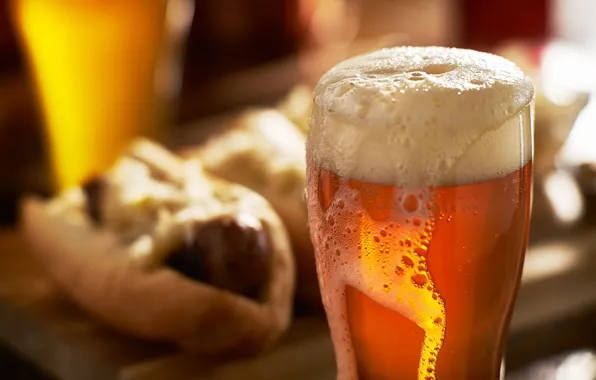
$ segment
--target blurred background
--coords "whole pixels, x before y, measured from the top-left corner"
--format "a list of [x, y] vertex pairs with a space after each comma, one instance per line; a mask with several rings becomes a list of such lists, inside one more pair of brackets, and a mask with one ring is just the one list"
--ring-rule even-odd
[[[222, 0], [214, 1], [200, 0], [194, 2], [194, 18], [186, 36], [180, 35], [179, 40], [187, 39], [176, 57], [180, 62], [179, 69], [185, 74], [167, 128], [173, 130], [189, 127], [196, 120], [251, 104], [266, 104], [280, 98], [295, 85], [304, 81], [313, 82], [318, 74], [350, 53], [346, 46], [355, 45], [351, 51], [360, 52], [384, 46], [405, 44], [467, 46], [488, 50], [504, 42], [521, 40], [541, 42], [558, 35], [589, 46], [595, 32], [590, 35], [590, 21], [580, 19], [591, 2], [576, 0], [481, 1], [477, 0]], [[26, 45], [42, 44], [51, 50], [61, 45], [75, 44], [71, 52], [83, 66], [86, 52], [98, 61], [108, 58], [93, 50], [94, 36], [59, 43], [39, 41], [25, 35], [45, 34], [44, 28], [60, 28], [34, 12], [49, 14], [56, 9], [68, 8], [67, 1], [53, 0], [46, 10], [31, 9], [35, 0], [14, 6], [15, 1], [2, 1], [0, 7], [0, 165], [0, 201], [1, 219], [5, 224], [14, 221], [15, 198], [24, 190], [42, 191], [48, 188], [47, 154], [44, 149], [42, 119], [31, 71], [27, 70]], [[83, 10], [97, 16], [87, 15], [86, 26], [101, 21], [99, 6], [94, 12], [94, 0], [87, 0]], [[150, 26], [145, 29], [131, 21], [130, 28], [146, 34], [144, 40], [150, 40], [155, 32]], [[98, 81], [96, 94], [108, 94], [109, 82]], [[141, 19], [143, 11], [132, 9], [127, 17]], [[123, 62], [136, 59], [133, 45]], [[66, 67], [59, 71], [66, 79], [74, 73]], [[189, 16], [180, 10], [173, 17], [183, 18]], [[50, 52], [38, 60], [49, 60]], [[73, 21], [65, 17], [63, 26]], [[587, 30], [579, 30], [582, 22]], [[156, 22], [153, 29], [161, 28]]]
[[[325, 70], [348, 56], [382, 47], [401, 45], [444, 45], [496, 52], [511, 58], [527, 70], [536, 82], [538, 90], [536, 105], [536, 181], [531, 245], [539, 248], [528, 255], [527, 268], [529, 310], [544, 310], [543, 316], [523, 315], [515, 321], [522, 332], [512, 337], [510, 362], [514, 369], [570, 350], [596, 347], [593, 323], [596, 319], [596, 266], [591, 255], [596, 233], [596, 104], [590, 97], [596, 90], [596, 3], [592, 0], [348, 0], [144, 0], [13, 0], [0, 2], [0, 222], [8, 227], [16, 222], [16, 203], [23, 192], [51, 193], [56, 183], [51, 167], [52, 160], [72, 161], [77, 151], [53, 156], [47, 147], [48, 138], [60, 135], [61, 143], [69, 147], [81, 132], [99, 140], [127, 140], [121, 129], [134, 133], [149, 130], [172, 147], [188, 144], [216, 119], [248, 106], [277, 104], [299, 85], [311, 86]], [[545, 285], [532, 289], [533, 282], [580, 267], [583, 271], [574, 277], [576, 282], [550, 283], [551, 298], [545, 295]], [[580, 362], [584, 374], [594, 372], [589, 351]], [[592, 379], [596, 377], [550, 377], [543, 375], [535, 379]], [[533, 327], [536, 320], [554, 315], [553, 320]], [[556, 328], [561, 339], [556, 343], [548, 332]], [[567, 359], [559, 356], [550, 365], [554, 368]], [[114, 62], [123, 70], [111, 70]], [[73, 180], [63, 175], [64, 184]]]

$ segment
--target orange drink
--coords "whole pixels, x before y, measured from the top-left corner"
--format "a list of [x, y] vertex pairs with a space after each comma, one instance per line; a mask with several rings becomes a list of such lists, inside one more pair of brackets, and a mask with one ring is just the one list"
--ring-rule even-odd
[[106, 169], [132, 137], [139, 136], [158, 137], [159, 126], [162, 121], [164, 100], [177, 85], [176, 70], [177, 50], [192, 16], [192, 3], [187, 0], [13, 0], [13, 17], [27, 55], [43, 111], [51, 160], [58, 189], [76, 184], [90, 174]]

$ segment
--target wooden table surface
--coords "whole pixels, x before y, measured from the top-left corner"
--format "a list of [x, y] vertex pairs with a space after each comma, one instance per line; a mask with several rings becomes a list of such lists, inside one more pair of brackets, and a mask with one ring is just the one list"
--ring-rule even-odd
[[[172, 379], [187, 380], [215, 379], [219, 380], [246, 379], [314, 379], [329, 380], [333, 378], [333, 356], [325, 320], [321, 318], [304, 318], [296, 322], [292, 330], [274, 350], [257, 359], [236, 361], [225, 365], [202, 361], [178, 351], [173, 347], [141, 341], [118, 334], [99, 324], [62, 296], [43, 274], [42, 270], [29, 254], [27, 246], [16, 230], [0, 230], [0, 343], [8, 346], [43, 369], [49, 374], [60, 380], [168, 380]], [[309, 352], [308, 358], [300, 353]]]
[[[42, 269], [31, 257], [26, 244], [15, 229], [0, 230], [0, 345], [5, 345], [59, 380], [237, 380], [294, 380], [333, 380], [335, 371], [332, 348], [325, 320], [319, 317], [305, 317], [297, 319], [286, 337], [271, 351], [257, 358], [224, 363], [207, 362], [180, 352], [170, 346], [150, 343], [123, 336], [99, 324], [62, 296], [44, 275]], [[567, 243], [561, 242], [546, 243], [529, 249], [523, 283], [513, 320], [508, 356], [520, 357], [537, 348], [531, 342], [542, 346], [544, 340], [555, 346], [569, 329], [581, 328], [585, 335], [595, 335], [585, 329], [591, 322], [585, 322], [585, 326], [579, 326], [577, 322], [569, 322], [574, 325], [565, 327], [564, 322], [596, 307], [596, 234], [592, 231], [584, 231]], [[539, 331], [539, 340], [532, 337], [533, 331]], [[558, 325], [557, 332], [547, 327]]]

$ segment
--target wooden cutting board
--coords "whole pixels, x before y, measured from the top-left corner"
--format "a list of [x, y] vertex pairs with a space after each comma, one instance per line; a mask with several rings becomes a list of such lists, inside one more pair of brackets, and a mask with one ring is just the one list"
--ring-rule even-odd
[[[117, 333], [99, 324], [65, 298], [44, 276], [43, 271], [30, 255], [27, 245], [15, 229], [0, 230], [0, 344], [8, 346], [58, 380], [295, 380], [334, 380], [335, 369], [332, 347], [324, 317], [299, 317], [287, 335], [275, 348], [259, 357], [223, 363], [202, 360], [180, 352], [174, 347], [134, 339]], [[593, 316], [577, 319], [583, 313], [596, 309], [596, 232], [584, 231], [564, 242], [555, 242], [533, 247], [528, 252], [524, 277], [512, 323], [511, 337], [508, 349], [508, 362], [516, 366], [532, 356], [548, 354], [547, 350], [556, 351], [559, 343], [594, 336]]]

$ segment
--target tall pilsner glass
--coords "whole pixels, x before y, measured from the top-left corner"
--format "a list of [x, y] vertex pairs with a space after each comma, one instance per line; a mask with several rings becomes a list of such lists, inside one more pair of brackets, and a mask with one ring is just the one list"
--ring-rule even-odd
[[10, 0], [12, 15], [34, 79], [45, 121], [48, 146], [57, 188], [62, 189], [77, 184], [88, 176], [105, 170], [129, 143], [132, 138], [139, 136], [160, 138], [170, 102], [177, 94], [181, 79], [181, 54], [194, 12], [194, 0]]
[[528, 234], [532, 181], [533, 87], [529, 78], [511, 62], [493, 55], [461, 49], [404, 47], [383, 50], [346, 60], [325, 74], [316, 87], [307, 145], [308, 203], [311, 237], [315, 245], [319, 280], [336, 355], [339, 380], [494, 380], [498, 379], [508, 327], [521, 276]]

